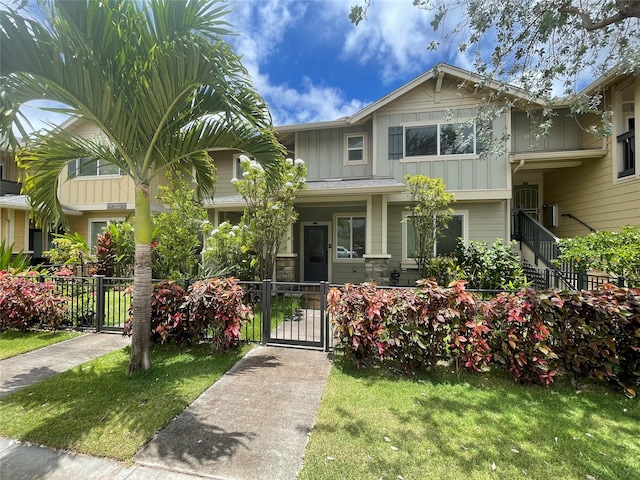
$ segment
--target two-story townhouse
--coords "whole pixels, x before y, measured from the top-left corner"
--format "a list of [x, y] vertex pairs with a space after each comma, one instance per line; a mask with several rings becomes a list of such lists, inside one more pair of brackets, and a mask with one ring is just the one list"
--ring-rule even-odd
[[[47, 247], [47, 232], [36, 226], [30, 219], [30, 208], [28, 196], [21, 194], [20, 172], [15, 161], [15, 155], [11, 152], [2, 150], [0, 154], [0, 241], [4, 241], [6, 246], [13, 245], [13, 254], [21, 252], [37, 259]], [[69, 218], [80, 215], [80, 213], [65, 206], [63, 210]]]
[[[94, 159], [85, 159], [79, 158], [70, 162], [65, 170], [60, 175], [58, 185], [58, 197], [64, 206], [80, 213], [80, 215], [69, 217], [70, 231], [80, 233], [92, 247], [96, 245], [98, 236], [109, 221], [121, 221], [133, 215], [135, 208], [135, 187], [132, 179], [114, 166]], [[99, 135], [96, 128], [81, 119], [72, 119], [63, 127], [74, 131], [77, 135], [89, 137]], [[157, 196], [159, 192], [158, 187], [165, 178], [155, 178], [150, 187], [150, 193], [152, 213], [164, 210]]]
[[[418, 277], [412, 257], [412, 237], [409, 224], [402, 221], [408, 215], [409, 199], [406, 191], [405, 176], [415, 174], [443, 178], [448, 190], [455, 194], [454, 215], [444, 236], [434, 248], [439, 255], [452, 252], [457, 239], [490, 241], [510, 238], [511, 182], [511, 165], [507, 154], [480, 156], [482, 145], [475, 140], [461, 146], [454, 138], [462, 134], [474, 137], [473, 123], [462, 133], [453, 123], [461, 124], [475, 119], [479, 98], [472, 90], [477, 78], [465, 71], [446, 65], [439, 65], [352, 116], [333, 121], [280, 127], [278, 131], [281, 141], [295, 157], [303, 159], [308, 167], [307, 189], [300, 194], [296, 205], [300, 217], [289, 233], [290, 240], [280, 258], [281, 271], [290, 273], [280, 278], [305, 281], [358, 282], [373, 280], [386, 285], [393, 270], [401, 274], [400, 284], [410, 284]], [[216, 159], [218, 170], [218, 188], [211, 207], [213, 222], [237, 219], [243, 204], [232, 188], [231, 179], [240, 175], [236, 153]], [[501, 132], [510, 127], [508, 114], [493, 121], [493, 131]], [[465, 82], [470, 85], [467, 89], [459, 86]]]
[[[586, 126], [600, 122], [598, 114], [571, 115], [567, 104], [559, 104], [551, 130], [538, 142], [531, 141], [535, 119], [514, 107], [491, 124], [496, 138], [506, 138], [503, 154], [480, 155], [483, 146], [475, 140], [461, 145], [454, 139], [461, 134], [459, 125], [468, 121], [464, 135], [474, 136], [473, 122], [480, 100], [473, 88], [479, 79], [472, 74], [452, 66], [441, 64], [353, 115], [333, 121], [278, 127], [278, 136], [292, 157], [304, 159], [308, 168], [307, 189], [300, 193], [295, 205], [300, 217], [286, 234], [287, 240], [278, 259], [277, 278], [283, 280], [346, 282], [376, 281], [386, 285], [392, 272], [400, 273], [400, 285], [411, 284], [417, 277], [412, 251], [410, 225], [403, 221], [409, 213], [405, 176], [417, 173], [442, 179], [456, 198], [453, 221], [434, 249], [440, 254], [451, 252], [457, 239], [489, 241], [512, 238], [511, 212], [514, 207], [521, 207], [560, 236], [588, 233], [580, 220], [599, 229], [615, 229], [625, 224], [638, 224], [640, 206], [640, 173], [635, 167], [634, 105], [638, 102], [640, 83], [633, 77], [607, 76], [593, 83], [586, 92], [604, 91], [605, 106], [613, 111], [614, 134], [604, 139], [588, 134]], [[134, 211], [133, 182], [111, 166], [76, 158], [61, 175], [58, 190], [60, 200], [75, 216], [70, 217], [71, 230], [81, 233], [92, 244], [106, 221], [123, 219]], [[219, 175], [215, 197], [206, 203], [212, 223], [238, 222], [245, 204], [233, 187], [232, 179], [242, 177], [239, 159], [241, 152], [215, 151], [212, 155]], [[66, 125], [84, 136], [96, 133], [79, 119]], [[163, 210], [156, 198], [159, 179], [152, 185], [153, 211]]]

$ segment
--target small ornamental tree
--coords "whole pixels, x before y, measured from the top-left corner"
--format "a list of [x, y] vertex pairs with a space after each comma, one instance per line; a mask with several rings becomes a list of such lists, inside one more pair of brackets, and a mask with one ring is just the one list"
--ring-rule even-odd
[[195, 197], [195, 193], [191, 185], [180, 175], [169, 175], [169, 185], [159, 187], [161, 193], [158, 198], [170, 207], [170, 211], [161, 213], [154, 218], [154, 225], [157, 232], [157, 245], [154, 250], [155, 255], [154, 274], [162, 278], [192, 278], [196, 275], [199, 259], [197, 255], [201, 247], [202, 230], [207, 221], [207, 214], [200, 201]]
[[404, 222], [410, 222], [413, 229], [414, 239], [414, 252], [406, 252], [414, 258], [418, 266], [419, 275], [423, 278], [427, 277], [428, 263], [434, 257], [435, 243], [441, 229], [446, 228], [453, 212], [449, 206], [454, 200], [454, 195], [446, 191], [444, 181], [440, 178], [432, 178], [421, 175], [412, 175], [406, 177], [408, 191], [412, 205], [408, 208], [410, 215], [405, 218]]
[[274, 273], [276, 257], [289, 226], [297, 220], [298, 215], [294, 207], [295, 198], [299, 191], [305, 188], [307, 170], [303, 160], [299, 159], [294, 160], [282, 157], [275, 161], [268, 172], [259, 163], [241, 155], [240, 160], [243, 173], [243, 179], [233, 179], [234, 187], [247, 203], [241, 223], [248, 226], [249, 237], [248, 242], [259, 257], [259, 275], [261, 279], [270, 278]]

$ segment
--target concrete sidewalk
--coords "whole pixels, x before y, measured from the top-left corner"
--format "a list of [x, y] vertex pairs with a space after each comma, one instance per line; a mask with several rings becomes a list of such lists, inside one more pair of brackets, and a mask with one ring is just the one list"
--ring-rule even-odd
[[73, 478], [138, 480], [207, 478], [233, 480], [295, 479], [302, 465], [302, 459], [330, 369], [331, 363], [326, 353], [317, 351], [270, 347], [256, 347], [144, 447], [134, 458], [134, 464], [130, 466], [110, 460], [56, 451], [0, 438], [0, 478], [53, 480]]

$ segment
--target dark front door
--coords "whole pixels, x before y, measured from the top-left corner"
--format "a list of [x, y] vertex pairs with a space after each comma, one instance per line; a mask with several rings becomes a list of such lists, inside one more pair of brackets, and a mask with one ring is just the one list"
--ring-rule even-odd
[[324, 225], [308, 225], [304, 227], [304, 281], [328, 281], [328, 226]]

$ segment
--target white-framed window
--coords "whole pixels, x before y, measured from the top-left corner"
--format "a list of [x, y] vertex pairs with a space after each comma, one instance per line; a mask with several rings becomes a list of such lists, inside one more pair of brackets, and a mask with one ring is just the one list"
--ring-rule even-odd
[[361, 214], [357, 215], [336, 215], [335, 220], [336, 227], [335, 256], [335, 260], [340, 260], [362, 258], [365, 252], [366, 238], [366, 217]]
[[[478, 155], [487, 149], [477, 137], [479, 133], [475, 123], [415, 123], [411, 122], [401, 126], [389, 127], [389, 159], [414, 158], [459, 155]], [[491, 128], [487, 127], [485, 133], [489, 133]]]
[[233, 178], [240, 180], [244, 177], [244, 173], [242, 169], [240, 157], [244, 155], [248, 157], [251, 160], [255, 160], [255, 157], [247, 155], [248, 154], [239, 153], [233, 155]]
[[617, 143], [617, 152], [618, 162], [617, 177], [621, 179], [635, 176], [637, 171], [636, 166], [635, 137], [635, 119], [634, 104], [631, 102], [624, 102], [622, 106], [623, 108], [623, 123], [625, 128], [624, 132], [616, 137]]
[[122, 175], [122, 171], [118, 167], [103, 160], [87, 157], [82, 157], [71, 161], [68, 165], [68, 178], [70, 178], [104, 176], [115, 176]]
[[94, 249], [97, 245], [98, 236], [102, 233], [104, 228], [110, 223], [125, 221], [125, 217], [114, 217], [109, 219], [103, 218], [95, 218], [89, 220], [89, 247]]
[[107, 226], [108, 222], [107, 220], [91, 220], [89, 227], [89, 245], [92, 249], [97, 246], [98, 236], [102, 233], [103, 229]]
[[352, 165], [367, 164], [367, 137], [365, 133], [351, 133], [344, 135], [344, 144], [345, 148], [344, 155], [344, 165]]
[[[441, 234], [435, 241], [433, 252], [435, 256], [446, 256], [451, 255], [454, 251], [460, 237], [466, 243], [468, 239], [468, 211], [456, 211], [452, 215], [447, 227], [440, 230]], [[404, 214], [405, 221], [403, 223], [403, 260], [409, 261], [414, 259], [415, 247], [415, 236], [411, 219], [412, 215], [409, 211]]]

